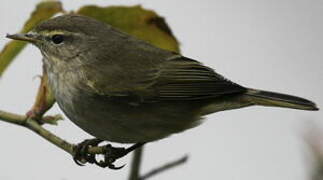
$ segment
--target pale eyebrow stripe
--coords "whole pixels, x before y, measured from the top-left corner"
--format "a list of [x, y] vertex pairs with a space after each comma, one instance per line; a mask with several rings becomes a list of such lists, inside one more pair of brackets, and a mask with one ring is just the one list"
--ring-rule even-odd
[[60, 35], [72, 35], [70, 34], [77, 35], [82, 35], [82, 33], [78, 33], [62, 30], [51, 30], [53, 31], [43, 30], [45, 31], [41, 31], [38, 33], [45, 36]]
[[52, 31], [45, 31], [39, 32], [42, 34], [46, 36], [48, 36], [58, 34], [64, 34], [67, 32], [65, 31], [56, 30]]

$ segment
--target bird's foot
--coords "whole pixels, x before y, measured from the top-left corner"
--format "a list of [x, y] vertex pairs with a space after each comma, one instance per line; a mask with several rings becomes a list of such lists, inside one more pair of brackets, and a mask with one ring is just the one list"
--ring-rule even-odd
[[126, 165], [119, 166], [119, 167], [114, 165], [114, 162], [118, 159], [123, 157], [134, 150], [142, 146], [145, 143], [138, 143], [128, 148], [124, 148], [114, 147], [110, 144], [105, 145], [104, 147], [103, 145], [104, 149], [103, 155], [104, 153], [104, 159], [99, 161], [96, 159], [96, 155], [94, 154], [90, 154], [88, 151], [89, 147], [95, 147], [99, 145], [102, 141], [103, 140], [95, 139], [89, 139], [91, 140], [86, 140], [76, 146], [76, 155], [74, 156], [74, 160], [77, 164], [82, 166], [88, 162], [92, 164], [94, 163], [95, 164], [103, 168], [107, 167], [111, 169], [117, 170], [122, 168]]
[[117, 159], [124, 157], [124, 156], [138, 148], [139, 148], [145, 144], [146, 143], [137, 143], [128, 148], [124, 148], [114, 147], [113, 148], [111, 144], [106, 145], [106, 150], [104, 156], [104, 160], [102, 160], [98, 162], [96, 160], [96, 164], [99, 166], [104, 168], [107, 167], [111, 169], [117, 170], [122, 168], [126, 165], [124, 165], [117, 167], [113, 164]]
[[92, 164], [97, 162], [96, 161], [95, 154], [90, 154], [88, 151], [89, 147], [95, 147], [99, 145], [102, 141], [103, 140], [98, 139], [94, 138], [96, 139], [89, 139], [85, 140], [77, 145], [76, 144], [75, 150], [75, 154], [73, 158], [74, 162], [79, 165], [82, 166], [84, 166], [87, 162]]
[[123, 168], [125, 165], [120, 166], [118, 167], [113, 164], [116, 160], [124, 156], [129, 153], [126, 148], [113, 147], [111, 144], [107, 144], [105, 147], [105, 149], [104, 160], [97, 161], [94, 163], [103, 168], [109, 167], [108, 168], [116, 170]]

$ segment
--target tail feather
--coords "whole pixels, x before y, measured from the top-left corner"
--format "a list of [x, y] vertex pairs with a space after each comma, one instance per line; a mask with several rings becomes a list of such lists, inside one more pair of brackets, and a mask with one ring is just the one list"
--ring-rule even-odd
[[316, 104], [306, 99], [294, 96], [278, 93], [272, 92], [253, 89], [249, 89], [246, 93], [248, 100], [257, 105], [270, 106], [282, 107], [289, 108], [305, 110], [310, 110], [315, 111], [319, 110], [316, 105]]

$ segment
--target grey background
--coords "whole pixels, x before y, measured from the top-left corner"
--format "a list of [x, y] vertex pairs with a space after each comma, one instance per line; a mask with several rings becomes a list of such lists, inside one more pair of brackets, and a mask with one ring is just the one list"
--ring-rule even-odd
[[[323, 1], [317, 0], [202, 0], [198, 1], [188, 0], [167, 1], [163, 0], [81, 0], [64, 0], [66, 10], [76, 9], [83, 4], [118, 5], [142, 4], [144, 7], [153, 9], [165, 17], [180, 41], [183, 54], [201, 61], [232, 80], [245, 86], [293, 94], [313, 100], [321, 107], [323, 103], [322, 87], [323, 79], [323, 49], [322, 45], [323, 35]], [[190, 157], [189, 162], [185, 165], [158, 176], [153, 179], [207, 179], [230, 180], [303, 180], [309, 177], [310, 152], [303, 142], [303, 136], [310, 125], [321, 126], [323, 111], [310, 112], [275, 108], [251, 107], [238, 110], [217, 113], [206, 117], [205, 123], [196, 128], [150, 144], [146, 149], [143, 168], [143, 172], [188, 153]], [[93, 179], [97, 180], [116, 179], [126, 179], [128, 172], [130, 156], [118, 161], [118, 164], [128, 163], [126, 167], [119, 171], [104, 170], [90, 165], [83, 167], [76, 166], [69, 155], [27, 130], [7, 123], [0, 122], [0, 180], [16, 180], [25, 179], [40, 180], [44, 179], [53, 180]], [[35, 76], [41, 73], [41, 55], [35, 47], [28, 46], [11, 66], [0, 81], [0, 109], [24, 114], [32, 104], [39, 81]], [[5, 34], [17, 32], [33, 9], [37, 0], [1, 0], [0, 5], [0, 47], [9, 41], [4, 38]], [[67, 120], [55, 127], [46, 127], [68, 140], [76, 143], [89, 136]], [[48, 114], [62, 113], [56, 105]]]

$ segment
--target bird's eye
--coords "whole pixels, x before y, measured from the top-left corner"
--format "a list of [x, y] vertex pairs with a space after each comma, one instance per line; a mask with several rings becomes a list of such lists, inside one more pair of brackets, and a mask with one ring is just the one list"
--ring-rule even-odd
[[64, 36], [63, 35], [55, 34], [57, 35], [53, 35], [51, 39], [53, 43], [57, 44], [61, 44], [64, 40]]

